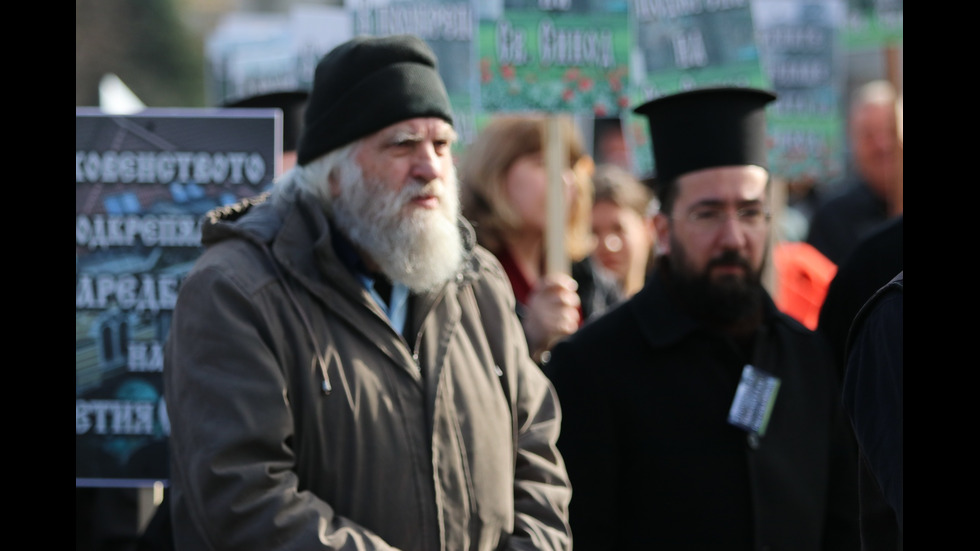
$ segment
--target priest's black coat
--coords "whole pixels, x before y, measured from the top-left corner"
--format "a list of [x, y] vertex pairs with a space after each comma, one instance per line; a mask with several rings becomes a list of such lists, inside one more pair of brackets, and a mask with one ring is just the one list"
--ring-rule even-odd
[[[573, 489], [570, 518], [575, 551], [654, 549], [794, 550], [792, 551], [859, 549], [856, 448], [840, 400], [840, 389], [827, 341], [783, 313], [766, 297], [765, 322], [757, 334], [754, 357], [746, 358], [734, 341], [695, 322], [680, 310], [657, 273], [639, 293], [558, 344], [544, 368], [556, 388], [563, 412], [558, 446], [564, 457]], [[728, 424], [728, 413], [746, 362], [781, 379], [766, 432], [761, 436]]]

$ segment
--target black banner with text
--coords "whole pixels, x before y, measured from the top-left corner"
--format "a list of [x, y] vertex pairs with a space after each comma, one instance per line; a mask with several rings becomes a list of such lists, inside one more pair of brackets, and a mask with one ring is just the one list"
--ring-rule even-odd
[[163, 350], [180, 282], [200, 253], [200, 222], [206, 211], [267, 190], [280, 167], [282, 112], [268, 109], [148, 109], [134, 115], [108, 115], [97, 109], [76, 108], [76, 487], [145, 487], [168, 479], [168, 450], [169, 423], [163, 393]]

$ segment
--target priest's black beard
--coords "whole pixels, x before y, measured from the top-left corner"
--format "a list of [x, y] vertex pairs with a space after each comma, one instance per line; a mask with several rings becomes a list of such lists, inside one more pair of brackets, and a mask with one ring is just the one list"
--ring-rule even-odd
[[[760, 319], [764, 290], [761, 282], [761, 273], [751, 269], [747, 261], [735, 251], [727, 251], [720, 256], [711, 260], [703, 272], [695, 273], [687, 270], [682, 248], [674, 246], [672, 253], [673, 257], [662, 257], [664, 268], [669, 276], [673, 291], [694, 318], [713, 326], [734, 329], [732, 326], [747, 324], [755, 327]], [[709, 278], [710, 269], [718, 265], [739, 265], [745, 269], [746, 278], [727, 277], [714, 281]]]

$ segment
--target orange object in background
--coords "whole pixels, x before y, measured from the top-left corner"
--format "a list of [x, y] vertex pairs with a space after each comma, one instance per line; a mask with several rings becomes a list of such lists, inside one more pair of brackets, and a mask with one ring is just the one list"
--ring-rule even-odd
[[774, 266], [776, 273], [776, 287], [773, 299], [777, 307], [785, 313], [793, 317], [812, 330], [816, 329], [820, 310], [830, 283], [837, 271], [837, 266], [811, 245], [804, 242], [780, 242], [773, 249]]

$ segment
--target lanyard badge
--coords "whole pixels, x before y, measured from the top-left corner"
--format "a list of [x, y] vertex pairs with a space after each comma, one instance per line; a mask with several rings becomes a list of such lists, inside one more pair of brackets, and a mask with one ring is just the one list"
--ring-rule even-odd
[[748, 432], [755, 433], [760, 437], [764, 436], [780, 385], [780, 379], [753, 366], [746, 364], [743, 369], [740, 382], [736, 391], [729, 413], [728, 419], [729, 423]]

